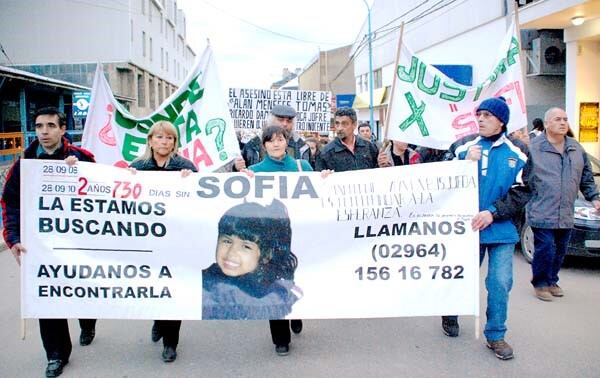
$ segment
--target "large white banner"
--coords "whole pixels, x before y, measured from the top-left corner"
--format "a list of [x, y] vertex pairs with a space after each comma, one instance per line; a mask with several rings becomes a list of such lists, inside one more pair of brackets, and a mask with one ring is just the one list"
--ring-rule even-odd
[[263, 89], [229, 88], [229, 106], [235, 129], [261, 129], [274, 105], [288, 105], [297, 111], [295, 130], [302, 131], [324, 132], [329, 131], [331, 124], [331, 109], [332, 97], [331, 92], [323, 91], [295, 90], [273, 90]]
[[476, 162], [464, 161], [335, 173], [324, 179], [317, 172], [262, 173], [250, 178], [244, 174], [194, 174], [184, 179], [179, 172], [136, 172], [100, 164], [80, 163], [71, 167], [56, 161], [22, 160], [22, 210], [22, 241], [27, 250], [22, 263], [22, 315], [27, 318], [222, 319], [297, 318], [357, 318], [436, 315], [446, 314], [479, 315], [478, 233], [471, 230], [470, 221], [478, 209]]
[[514, 23], [499, 45], [499, 51], [492, 71], [485, 81], [473, 87], [469, 87], [456, 83], [434, 67], [426, 63], [411, 51], [404, 43], [401, 48], [400, 61], [396, 72], [397, 76], [389, 120], [388, 139], [401, 141], [439, 149], [447, 149], [455, 140], [480, 131], [474, 113], [479, 103], [487, 98], [501, 96], [505, 98], [510, 110], [510, 120], [507, 126], [510, 132], [527, 126], [526, 108], [520, 59], [520, 48]]
[[199, 171], [213, 172], [240, 155], [239, 147], [228, 108], [225, 95], [221, 88], [211, 47], [207, 47], [186, 79], [177, 90], [169, 97], [151, 114], [145, 117], [134, 117], [115, 99], [100, 65], [96, 72], [91, 97], [91, 102], [82, 139], [82, 146], [95, 154], [96, 162], [123, 167], [144, 153], [149, 129], [156, 122], [165, 120], [174, 124], [179, 135], [179, 152], [194, 163]]

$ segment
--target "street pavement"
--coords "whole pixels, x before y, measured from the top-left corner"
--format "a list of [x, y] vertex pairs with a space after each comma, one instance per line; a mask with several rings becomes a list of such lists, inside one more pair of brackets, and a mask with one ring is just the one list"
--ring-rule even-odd
[[[278, 357], [274, 352], [266, 321], [185, 321], [182, 326], [178, 360], [168, 365], [159, 358], [163, 346], [150, 342], [151, 321], [98, 320], [96, 340], [88, 347], [78, 346], [79, 328], [75, 320], [70, 321], [73, 352], [62, 377], [270, 377], [283, 378], [306, 377], [537, 377], [600, 377], [600, 261], [576, 260], [562, 270], [560, 282], [567, 295], [548, 304], [536, 299], [528, 282], [530, 274], [529, 265], [516, 253], [514, 283], [510, 303], [507, 340], [515, 349], [515, 359], [501, 362], [484, 346], [484, 337], [475, 338], [475, 317], [460, 317], [461, 333], [458, 338], [451, 339], [442, 334], [439, 317], [338, 320], [305, 320], [303, 333], [293, 337], [290, 356]], [[26, 340], [20, 340], [19, 295], [19, 271], [9, 251], [0, 252], [0, 287], [3, 291], [0, 306], [0, 377], [43, 377], [46, 362], [36, 320], [26, 320]], [[482, 289], [480, 327], [482, 331], [485, 321], [485, 290]]]

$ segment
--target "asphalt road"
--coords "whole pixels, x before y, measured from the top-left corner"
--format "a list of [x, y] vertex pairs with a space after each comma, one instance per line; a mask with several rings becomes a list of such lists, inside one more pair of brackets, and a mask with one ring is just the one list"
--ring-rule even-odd
[[[519, 377], [600, 377], [600, 263], [583, 260], [570, 261], [562, 271], [561, 284], [566, 293], [565, 297], [547, 304], [535, 298], [528, 282], [530, 274], [529, 266], [520, 255], [515, 255], [515, 281], [510, 302], [507, 340], [515, 349], [515, 360], [500, 361], [485, 347], [483, 337], [475, 338], [475, 317], [461, 317], [461, 336], [455, 339], [443, 336], [438, 317], [340, 320], [305, 320], [305, 330], [298, 336], [293, 336], [290, 355], [285, 357], [275, 356], [266, 321], [189, 321], [183, 323], [177, 361], [167, 365], [160, 360], [161, 345], [150, 342], [151, 321], [99, 320], [97, 327], [97, 337], [90, 346], [82, 347], [78, 345], [79, 328], [75, 320], [70, 323], [74, 347], [70, 362], [63, 373], [64, 377], [282, 377]], [[26, 321], [26, 340], [20, 340], [19, 295], [19, 272], [10, 252], [0, 252], [0, 284], [2, 301], [0, 305], [0, 377], [42, 377], [46, 363], [36, 320]], [[485, 314], [485, 289], [481, 297], [482, 309], [480, 313]], [[479, 320], [482, 331], [485, 320], [484, 315]]]

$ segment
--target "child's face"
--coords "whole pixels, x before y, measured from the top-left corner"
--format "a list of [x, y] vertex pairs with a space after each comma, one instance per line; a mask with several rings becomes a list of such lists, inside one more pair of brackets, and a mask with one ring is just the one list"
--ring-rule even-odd
[[248, 240], [242, 239], [234, 235], [220, 235], [218, 239], [216, 251], [216, 261], [224, 274], [231, 277], [238, 277], [254, 271], [258, 266], [260, 255], [260, 249], [258, 244]]

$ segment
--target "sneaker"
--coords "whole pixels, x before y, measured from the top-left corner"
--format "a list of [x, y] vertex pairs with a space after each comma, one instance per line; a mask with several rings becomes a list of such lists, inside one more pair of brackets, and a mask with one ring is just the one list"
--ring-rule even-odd
[[162, 337], [162, 336], [156, 322], [154, 322], [151, 332], [151, 338], [152, 342], [158, 342]]
[[289, 353], [289, 345], [276, 345], [275, 350], [276, 354], [280, 356], [287, 356]]
[[548, 288], [551, 295], [555, 297], [562, 297], [564, 296], [564, 292], [561, 287], [556, 284], [552, 285]]
[[294, 334], [298, 334], [302, 331], [303, 327], [303, 325], [302, 320], [291, 320], [291, 330], [292, 330]]
[[87, 330], [82, 329], [81, 332], [79, 341], [81, 346], [86, 346], [91, 344], [95, 336], [95, 329]]
[[504, 360], [512, 359], [514, 356], [512, 347], [503, 339], [499, 339], [501, 340], [493, 341], [487, 340], [487, 347], [492, 350], [497, 358]]
[[460, 327], [458, 322], [456, 318], [446, 316], [442, 316], [442, 328], [445, 335], [449, 337], [457, 337], [459, 334]]
[[534, 288], [535, 292], [535, 296], [539, 299], [543, 301], [552, 301], [553, 297], [550, 291], [549, 287], [539, 287]]
[[165, 346], [162, 353], [162, 357], [163, 361], [167, 363], [175, 361], [177, 357], [177, 353], [175, 347], [167, 346]]
[[64, 366], [69, 362], [58, 359], [54, 359], [56, 360], [49, 360], [48, 363], [45, 373], [45, 376], [49, 378], [57, 377], [61, 375], [63, 371]]

